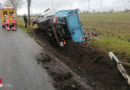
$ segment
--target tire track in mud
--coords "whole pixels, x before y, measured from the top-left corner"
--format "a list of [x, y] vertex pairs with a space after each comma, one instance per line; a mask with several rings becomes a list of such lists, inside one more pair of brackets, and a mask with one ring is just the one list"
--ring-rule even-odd
[[54, 80], [54, 86], [55, 86], [57, 90], [93, 90], [91, 86], [87, 85], [82, 79], [82, 78], [70, 69], [70, 68], [60, 61], [55, 57], [49, 54], [45, 55], [41, 53], [39, 56], [38, 54], [37, 61], [39, 65], [41, 63], [49, 73], [52, 77]]

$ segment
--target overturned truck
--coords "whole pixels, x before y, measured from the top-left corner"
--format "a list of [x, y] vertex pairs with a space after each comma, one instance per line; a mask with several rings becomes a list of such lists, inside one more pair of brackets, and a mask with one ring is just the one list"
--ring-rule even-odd
[[37, 24], [38, 25], [38, 29], [36, 30], [41, 30], [47, 37], [49, 39], [53, 42], [55, 42], [59, 47], [63, 47], [67, 45], [67, 41], [70, 40], [71, 40], [76, 43], [83, 43], [81, 42], [85, 41], [85, 37], [82, 29], [82, 26], [79, 19], [78, 12], [75, 8], [75, 10], [63, 10], [55, 12], [52, 9], [52, 11], [49, 9], [45, 11], [43, 15], [39, 16], [36, 21], [33, 22], [33, 24]]

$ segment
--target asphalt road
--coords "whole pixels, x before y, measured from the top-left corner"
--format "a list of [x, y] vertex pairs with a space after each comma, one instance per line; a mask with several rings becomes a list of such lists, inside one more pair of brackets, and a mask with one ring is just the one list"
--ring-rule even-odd
[[54, 90], [51, 79], [48, 75], [46, 71], [42, 66], [38, 65], [35, 59], [36, 59], [36, 55], [37, 55], [42, 51], [44, 50], [46, 54], [46, 51], [41, 47], [31, 38], [25, 33], [23, 31], [19, 29], [19, 30], [15, 32], [13, 31], [7, 31], [3, 29], [0, 26], [0, 77], [2, 80], [2, 84], [4, 84], [4, 87], [2, 88], [0, 88], [0, 90]]

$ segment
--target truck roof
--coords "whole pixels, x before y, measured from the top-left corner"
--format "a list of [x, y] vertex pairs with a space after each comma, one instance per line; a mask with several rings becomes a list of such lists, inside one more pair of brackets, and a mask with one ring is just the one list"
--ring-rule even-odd
[[15, 10], [14, 8], [10, 7], [6, 7], [2, 8], [1, 6], [0, 10], [12, 10], [10, 9]]

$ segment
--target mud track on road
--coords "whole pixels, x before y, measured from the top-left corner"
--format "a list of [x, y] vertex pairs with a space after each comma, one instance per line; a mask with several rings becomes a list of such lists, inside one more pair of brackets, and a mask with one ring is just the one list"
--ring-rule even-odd
[[[111, 61], [106, 52], [102, 51], [98, 49], [88, 45], [89, 44], [80, 44], [74, 43], [71, 41], [70, 40], [67, 46], [63, 48], [53, 47], [50, 43], [49, 41], [42, 32], [38, 33], [39, 32], [32, 34], [35, 39], [41, 42], [38, 43], [40, 44], [44, 47], [51, 53], [55, 56], [62, 62], [66, 64], [70, 68], [81, 77], [82, 77], [83, 80], [92, 87], [93, 87], [93, 90], [130, 90], [130, 87], [129, 87], [124, 79], [118, 71], [116, 67], [116, 63], [115, 63], [112, 61]], [[60, 89], [63, 90], [72, 90], [70, 89]], [[73, 89], [76, 90], [83, 90], [81, 89]], [[53, 77], [54, 79], [56, 78], [54, 77]]]

